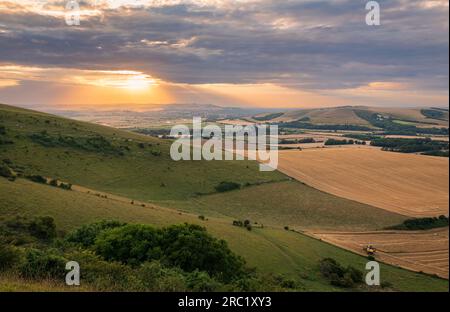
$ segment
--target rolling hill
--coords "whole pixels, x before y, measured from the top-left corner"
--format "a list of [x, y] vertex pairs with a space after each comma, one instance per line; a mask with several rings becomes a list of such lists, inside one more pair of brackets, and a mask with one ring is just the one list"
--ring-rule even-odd
[[306, 122], [317, 125], [342, 125], [346, 124], [358, 126], [362, 126], [375, 129], [377, 128], [368, 120], [362, 116], [361, 111], [367, 114], [376, 114], [400, 123], [405, 123], [421, 127], [448, 127], [449, 115], [447, 110], [439, 108], [387, 108], [356, 106], [344, 106], [346, 107], [325, 108], [296, 110], [288, 111], [283, 113], [275, 114], [261, 114], [253, 117], [254, 121], [262, 120], [274, 123], [283, 123], [299, 121]]
[[[127, 222], [151, 224], [157, 227], [188, 222], [205, 226], [212, 235], [226, 240], [233, 251], [242, 256], [259, 271], [285, 274], [296, 277], [306, 291], [329, 290], [341, 290], [329, 284], [320, 274], [317, 262], [322, 258], [332, 257], [344, 264], [363, 268], [367, 260], [363, 257], [311, 238], [298, 232], [283, 230], [284, 225], [330, 229], [374, 229], [396, 224], [406, 217], [321, 192], [292, 180], [280, 173], [262, 173], [258, 171], [258, 164], [250, 161], [230, 162], [173, 162], [168, 155], [170, 142], [106, 127], [80, 122], [0, 104], [0, 161], [20, 175], [14, 182], [0, 176], [0, 213], [2, 218], [24, 215], [53, 216], [59, 229], [66, 232], [84, 224], [104, 219], [114, 219]], [[408, 291], [448, 291], [448, 281], [384, 265], [382, 269], [386, 281], [390, 282], [395, 290]], [[29, 181], [23, 177], [37, 175], [74, 184], [73, 190], [69, 191]], [[251, 232], [231, 225], [233, 220], [250, 218], [253, 222], [264, 223], [264, 228], [255, 227]], [[243, 185], [242, 189], [227, 193], [217, 193], [214, 188], [222, 181], [231, 181]], [[22, 282], [10, 277], [0, 280], [0, 290], [13, 288]], [[206, 221], [198, 218], [199, 213], [206, 215]]]

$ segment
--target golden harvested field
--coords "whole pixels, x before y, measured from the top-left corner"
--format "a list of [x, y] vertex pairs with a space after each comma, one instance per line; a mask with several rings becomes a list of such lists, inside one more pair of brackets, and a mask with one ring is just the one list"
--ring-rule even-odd
[[311, 235], [322, 240], [355, 252], [364, 255], [363, 248], [371, 243], [377, 250], [376, 258], [380, 261], [415, 271], [419, 272], [421, 271], [430, 274], [435, 274], [443, 278], [449, 278], [449, 228], [426, 231], [394, 231], [372, 232], [360, 232], [356, 233], [346, 232], [331, 232], [311, 233]]
[[279, 151], [279, 170], [284, 173], [296, 179], [322, 191], [411, 217], [416, 217], [448, 215], [449, 203], [449, 158], [443, 158], [381, 151], [379, 149], [359, 146], [359, 148], [352, 148], [346, 147], [334, 148], [311, 149], [300, 151]]

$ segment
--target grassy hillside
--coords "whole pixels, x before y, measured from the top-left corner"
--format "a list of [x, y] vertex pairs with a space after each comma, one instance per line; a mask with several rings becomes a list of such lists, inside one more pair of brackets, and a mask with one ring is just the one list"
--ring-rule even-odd
[[[46, 215], [53, 216], [59, 229], [67, 232], [83, 224], [103, 219], [113, 219], [127, 222], [152, 224], [158, 227], [187, 222], [205, 226], [212, 235], [225, 239], [234, 251], [245, 258], [250, 266], [255, 266], [260, 272], [270, 272], [287, 275], [298, 280], [306, 291], [335, 291], [340, 289], [331, 286], [320, 274], [317, 262], [324, 257], [333, 257], [344, 265], [352, 265], [363, 270], [367, 259], [330, 245], [297, 233], [271, 227], [266, 227], [262, 229], [255, 228], [251, 231], [232, 226], [232, 220], [225, 218], [210, 218], [206, 221], [201, 221], [196, 215], [184, 213], [178, 211], [156, 207], [134, 205], [109, 198], [101, 198], [97, 196], [76, 191], [67, 191], [46, 185], [37, 184], [23, 179], [17, 179], [14, 183], [0, 177], [0, 197], [4, 200], [0, 208], [0, 214], [4, 219], [19, 214], [27, 216]], [[392, 283], [394, 289], [404, 291], [444, 291], [448, 289], [448, 282], [438, 279], [392, 267], [382, 265], [383, 281]], [[10, 276], [0, 282], [0, 290], [8, 290], [20, 288], [21, 281], [16, 278]], [[60, 290], [63, 285], [53, 285], [49, 283], [48, 287], [36, 285], [35, 290], [42, 290], [51, 289]], [[32, 283], [28, 288], [34, 289]]]
[[[170, 142], [113, 129], [6, 106], [0, 106], [0, 161], [22, 176], [12, 182], [0, 176], [0, 217], [6, 218], [18, 215], [39, 216], [52, 216], [56, 221], [58, 228], [66, 232], [84, 224], [104, 219], [114, 219], [134, 223], [145, 223], [160, 227], [188, 222], [205, 226], [212, 235], [226, 240], [233, 251], [245, 258], [250, 266], [255, 266], [260, 272], [271, 272], [293, 276], [300, 281], [304, 290], [337, 290], [319, 274], [318, 261], [326, 257], [333, 257], [344, 265], [352, 265], [363, 270], [366, 259], [343, 250], [294, 232], [282, 229], [283, 225], [346, 229], [377, 228], [396, 224], [405, 218], [398, 215], [383, 212], [373, 207], [338, 198], [315, 190], [300, 183], [290, 181], [280, 173], [260, 173], [255, 162], [173, 162], [168, 155]], [[383, 265], [384, 278], [398, 290], [448, 290], [448, 283], [442, 280]], [[22, 177], [35, 174], [78, 185], [69, 191], [28, 181]], [[255, 228], [251, 231], [231, 225], [235, 218], [248, 218], [265, 224], [264, 228]], [[231, 181], [250, 186], [228, 193], [215, 193], [215, 188], [221, 181]], [[0, 290], [15, 289], [22, 281], [9, 276], [0, 282]], [[131, 199], [167, 205], [179, 209], [174, 210], [150, 204], [131, 203]], [[96, 195], [98, 191], [111, 193], [105, 198]], [[201, 212], [209, 219], [204, 222], [197, 217]], [[50, 283], [47, 289], [55, 289]], [[86, 188], [94, 190], [88, 193]]]
[[260, 223], [274, 225], [281, 227], [287, 226], [300, 229], [321, 229], [360, 230], [381, 229], [384, 224], [392, 223], [396, 220], [405, 220], [404, 216], [334, 196], [312, 188], [294, 180], [249, 187], [242, 190], [193, 198], [182, 202], [178, 201], [167, 201], [157, 202], [158, 204], [208, 215], [233, 217], [242, 220], [247, 218]]
[[362, 107], [354, 107], [346, 106], [344, 107], [313, 109], [297, 110], [278, 114], [258, 115], [256, 119], [272, 122], [289, 122], [298, 121], [307, 122], [316, 125], [348, 125], [363, 126], [376, 129], [371, 122], [357, 114], [357, 111], [363, 111], [369, 114], [378, 114], [385, 117], [392, 118], [393, 121], [402, 124], [413, 125], [419, 127], [448, 127], [448, 112], [443, 109], [435, 108], [388, 108]]
[[[347, 229], [377, 229], [401, 223], [405, 218], [398, 215], [381, 211], [376, 208], [328, 195], [296, 182], [289, 182], [286, 176], [278, 172], [259, 172], [257, 163], [249, 161], [187, 161], [173, 162], [169, 156], [170, 142], [106, 127], [70, 120], [35, 112], [0, 105], [0, 125], [5, 128], [4, 138], [14, 143], [0, 145], [0, 160], [7, 159], [11, 161], [11, 168], [24, 175], [38, 174], [50, 178], [54, 178], [93, 189], [147, 202], [155, 202], [177, 208], [207, 214], [224, 215], [240, 219], [251, 218], [266, 224]], [[215, 194], [215, 187], [223, 181], [233, 182], [250, 186], [231, 193]], [[208, 196], [199, 196], [199, 194], [213, 194]]]

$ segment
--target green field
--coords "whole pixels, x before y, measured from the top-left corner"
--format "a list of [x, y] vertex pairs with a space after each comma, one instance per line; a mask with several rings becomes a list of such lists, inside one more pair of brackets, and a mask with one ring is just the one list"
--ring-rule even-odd
[[[100, 198], [95, 195], [72, 191], [66, 191], [20, 179], [12, 183], [0, 177], [0, 195], [3, 200], [0, 209], [1, 217], [8, 218], [19, 214], [24, 216], [49, 215], [53, 216], [59, 229], [67, 232], [83, 224], [104, 219], [113, 219], [133, 223], [143, 223], [161, 226], [186, 222], [205, 226], [211, 234], [226, 240], [233, 251], [245, 258], [249, 265], [255, 267], [262, 272], [271, 272], [285, 275], [298, 279], [301, 283], [305, 291], [336, 291], [341, 290], [328, 284], [318, 272], [318, 261], [323, 258], [331, 257], [346, 265], [353, 265], [363, 270], [367, 260], [362, 257], [341, 249], [297, 233], [272, 227], [266, 227], [262, 229], [255, 228], [251, 231], [232, 226], [232, 220], [224, 218], [210, 218], [206, 221], [200, 221], [196, 215], [183, 213], [173, 210], [156, 207], [142, 207], [125, 203], [107, 198]], [[396, 290], [407, 291], [445, 291], [448, 287], [448, 281], [410, 272], [383, 264], [382, 268], [383, 280], [391, 283]], [[12, 285], [0, 283], [0, 289], [6, 289]]]
[[[326, 194], [297, 182], [278, 172], [259, 172], [257, 163], [249, 161], [190, 161], [174, 162], [169, 155], [170, 142], [119, 130], [60, 118], [0, 105], [0, 124], [6, 127], [8, 136], [15, 144], [0, 146], [0, 159], [10, 159], [13, 163], [24, 175], [37, 174], [93, 189], [147, 202], [152, 202], [167, 206], [209, 215], [224, 216], [243, 219], [250, 218], [255, 221], [281, 226], [304, 227], [313, 227], [354, 230], [377, 229], [401, 223], [405, 217], [368, 206]], [[70, 136], [78, 140], [100, 135], [111, 143], [115, 149], [126, 147], [121, 156], [114, 154], [115, 150], [103, 152], [102, 149], [91, 151], [53, 141], [50, 147], [29, 138], [33, 134], [39, 134], [46, 130], [46, 136], [56, 140], [61, 136]], [[214, 194], [216, 186], [223, 181], [235, 182], [245, 186], [242, 190], [229, 193]], [[139, 148], [138, 143], [144, 143], [145, 148]], [[201, 197], [197, 194], [212, 194]]]
[[[91, 189], [125, 197], [125, 202], [76, 191], [67, 191], [46, 185], [37, 184], [21, 178], [11, 182], [0, 176], [0, 217], [7, 218], [17, 215], [40, 216], [52, 216], [60, 230], [67, 232], [81, 225], [104, 219], [114, 219], [134, 223], [142, 223], [161, 226], [188, 222], [205, 226], [212, 235], [226, 240], [233, 251], [244, 257], [250, 266], [256, 267], [258, 271], [285, 274], [297, 279], [305, 291], [330, 291], [341, 290], [330, 285], [319, 273], [317, 261], [330, 256], [345, 265], [352, 265], [363, 270], [367, 259], [295, 232], [283, 230], [283, 226], [336, 229], [376, 229], [400, 223], [404, 217], [323, 193], [297, 182], [291, 181], [279, 172], [265, 173], [258, 172], [258, 163], [248, 161], [226, 162], [173, 162], [168, 155], [170, 142], [114, 129], [0, 105], [0, 126], [4, 127], [3, 142], [14, 142], [0, 145], [0, 161], [6, 160], [14, 170], [23, 176], [37, 174], [82, 186]], [[443, 280], [388, 266], [383, 266], [383, 279], [391, 283], [396, 291], [448, 291], [448, 282]], [[231, 181], [250, 186], [229, 193], [215, 193], [215, 188], [221, 181]], [[264, 228], [255, 228], [251, 231], [232, 226], [232, 220], [246, 218], [265, 224]], [[20, 280], [9, 276], [0, 282], [0, 290], [16, 289]], [[130, 204], [132, 199], [157, 204], [145, 207]], [[207, 215], [208, 221], [199, 221], [198, 214]]]

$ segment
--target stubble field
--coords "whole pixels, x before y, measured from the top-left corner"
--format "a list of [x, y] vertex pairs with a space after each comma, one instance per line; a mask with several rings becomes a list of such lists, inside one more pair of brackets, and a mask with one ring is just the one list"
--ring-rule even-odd
[[370, 205], [410, 217], [424, 217], [444, 215], [448, 215], [449, 201], [449, 159], [445, 158], [387, 152], [372, 148], [349, 148], [344, 147], [329, 149], [313, 149], [301, 151], [280, 151], [279, 170], [284, 173], [322, 191]]
[[410, 231], [412, 232], [398, 231], [368, 232], [326, 232], [314, 233], [313, 235], [325, 241], [360, 254], [364, 254], [363, 249], [368, 244], [373, 244], [377, 249], [377, 259], [390, 264], [403, 267], [414, 271], [437, 275], [448, 279], [449, 275], [449, 228], [426, 231]]

